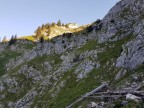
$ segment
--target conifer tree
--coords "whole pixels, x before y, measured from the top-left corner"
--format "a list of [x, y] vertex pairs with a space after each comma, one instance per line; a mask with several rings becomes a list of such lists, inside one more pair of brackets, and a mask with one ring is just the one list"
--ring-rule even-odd
[[40, 40], [41, 45], [44, 41], [44, 36], [41, 36], [40, 39]]
[[13, 34], [9, 42], [9, 46], [16, 43], [17, 39], [17, 35], [14, 36]]
[[43, 23], [42, 25], [42, 29], [44, 29], [45, 25]]
[[56, 25], [53, 21], [51, 25], [51, 26], [55, 26]]
[[2, 42], [6, 42], [7, 40], [5, 35], [2, 41]]
[[9, 42], [9, 46], [13, 44], [14, 44], [14, 37], [13, 34]]
[[16, 43], [17, 39], [17, 33], [14, 37], [14, 43]]
[[49, 28], [51, 25], [52, 24], [48, 23], [45, 25], [48, 30]]
[[91, 26], [90, 25], [87, 29], [87, 31], [88, 33], [93, 31], [93, 27]]
[[41, 35], [41, 28], [39, 26], [38, 29], [36, 31], [36, 38], [38, 39]]
[[57, 25], [60, 26], [62, 25], [60, 20], [58, 20]]

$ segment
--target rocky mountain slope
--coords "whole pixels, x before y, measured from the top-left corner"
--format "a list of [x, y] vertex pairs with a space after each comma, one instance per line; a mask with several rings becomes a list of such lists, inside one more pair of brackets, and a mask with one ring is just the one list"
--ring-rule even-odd
[[[50, 40], [43, 43], [36, 43], [26, 40], [17, 40], [16, 44], [9, 46], [8, 43], [0, 43], [0, 108], [64, 108], [72, 103], [78, 99], [83, 95], [91, 91], [97, 87], [103, 82], [109, 82], [110, 89], [114, 90], [118, 90], [132, 88], [136, 88], [143, 84], [144, 78], [144, 18], [144, 0], [121, 0], [115, 5], [101, 21], [99, 20], [82, 32], [71, 34], [66, 34], [55, 37]], [[119, 99], [112, 102], [102, 100], [106, 104], [102, 107], [109, 108], [113, 107], [118, 108], [122, 107], [121, 102], [127, 102], [124, 107], [131, 108], [141, 107], [142, 108], [143, 102], [136, 102], [129, 100]], [[101, 101], [96, 99], [87, 99], [87, 98], [72, 106], [75, 107], [86, 108], [90, 102], [101, 103]]]

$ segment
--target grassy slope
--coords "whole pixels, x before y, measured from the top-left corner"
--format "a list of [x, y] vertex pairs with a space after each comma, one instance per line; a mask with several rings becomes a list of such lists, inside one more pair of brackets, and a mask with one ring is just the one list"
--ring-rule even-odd
[[12, 52], [8, 46], [0, 55], [0, 77], [6, 73], [6, 71], [5, 64], [11, 59], [13, 59], [21, 55], [21, 54], [16, 52]]
[[[72, 72], [74, 72], [77, 65], [67, 72], [62, 76], [62, 80], [66, 80], [66, 83], [64, 87], [63, 87], [55, 98], [50, 98], [50, 94], [46, 93], [45, 93], [43, 98], [40, 98], [40, 100], [48, 100], [43, 103], [52, 108], [58, 108], [56, 107], [62, 108], [66, 107], [68, 105], [73, 102], [84, 94], [92, 90], [98, 86], [102, 81], [106, 81], [108, 80], [112, 83], [114, 83], [114, 80], [113, 80], [119, 69], [118, 69], [111, 65], [116, 59], [118, 57], [122, 50], [122, 45], [129, 40], [131, 40], [132, 36], [129, 36], [117, 42], [113, 42], [107, 43], [106, 51], [100, 54], [99, 55], [99, 59], [102, 65], [101, 66], [99, 69], [93, 69], [86, 78], [83, 79], [78, 81], [75, 79], [77, 79], [75, 74]], [[105, 47], [105, 45], [100, 44], [99, 46], [96, 41], [90, 41], [81, 48], [77, 50], [77, 53], [81, 53], [85, 51], [90, 50], [96, 49], [97, 44], [99, 47]], [[109, 48], [110, 44], [114, 46], [114, 48]], [[109, 61], [109, 63], [107, 66], [107, 61]], [[42, 103], [39, 103], [39, 107], [41, 104]], [[38, 98], [37, 96], [37, 100], [39, 100]], [[70, 78], [67, 77], [70, 76]]]
[[[43, 107], [44, 105], [48, 106], [52, 108], [63, 108], [65, 107], [76, 100], [84, 94], [92, 90], [98, 86], [102, 81], [106, 81], [109, 80], [112, 85], [116, 83], [118, 84], [129, 77], [129, 75], [126, 75], [124, 80], [123, 78], [116, 82], [113, 80], [119, 69], [118, 69], [111, 65], [116, 59], [120, 54], [122, 50], [122, 45], [133, 38], [133, 36], [128, 36], [116, 42], [111, 42], [100, 44], [93, 40], [94, 41], [89, 41], [82, 47], [76, 50], [73, 51], [78, 54], [79, 54], [88, 50], [93, 50], [97, 48], [97, 46], [100, 48], [105, 48], [105, 51], [99, 54], [98, 57], [99, 60], [101, 65], [99, 69], [94, 69], [89, 73], [87, 77], [81, 80], [77, 81], [76, 75], [73, 73], [78, 65], [76, 65], [71, 69], [64, 74], [60, 80], [63, 81], [65, 80], [66, 82], [65, 86], [61, 88], [60, 92], [58, 94], [55, 98], [50, 97], [50, 94], [47, 92], [50, 90], [49, 85], [46, 89], [46, 90], [41, 97], [36, 97], [32, 106], [36, 103], [39, 107]], [[21, 80], [21, 85], [23, 85], [23, 86], [20, 92], [19, 90], [19, 95], [11, 94], [7, 94], [6, 96], [6, 100], [3, 101], [5, 102], [9, 100], [13, 100], [14, 101], [24, 96], [31, 88], [32, 83], [32, 79], [25, 79], [27, 78], [23, 75], [14, 76], [16, 75], [14, 73], [18, 71], [22, 65], [27, 64], [30, 66], [34, 66], [38, 69], [41, 70], [42, 75], [45, 75], [49, 73], [46, 73], [43, 66], [42, 65], [44, 61], [54, 61], [53, 65], [58, 66], [62, 62], [60, 58], [59, 59], [60, 55], [56, 55], [47, 56], [45, 55], [41, 57], [37, 57], [27, 63], [25, 63], [20, 66], [15, 68], [12, 72], [11, 76], [16, 77], [17, 77], [20, 82]], [[11, 52], [8, 47], [1, 55], [0, 57], [1, 61], [1, 75], [3, 75], [5, 71], [3, 67], [4, 67], [5, 63], [11, 58], [15, 58], [15, 57], [19, 56], [19, 54], [15, 52]], [[85, 100], [76, 105], [75, 107], [81, 105], [85, 106], [90, 100]], [[33, 46], [28, 44], [23, 48], [29, 49], [33, 48]], [[141, 73], [143, 66], [141, 66], [135, 71]], [[40, 85], [38, 84], [34, 85], [32, 87], [36, 87]], [[113, 46], [112, 48], [109, 46]], [[52, 79], [51, 81], [54, 83]]]
[[[123, 80], [123, 78], [116, 82], [113, 80], [119, 70], [120, 69], [115, 68], [115, 66], [111, 66], [111, 65], [119, 56], [122, 50], [122, 45], [129, 41], [133, 39], [133, 35], [130, 35], [116, 42], [114, 42], [104, 43], [107, 45], [99, 44], [93, 40], [92, 41], [88, 41], [84, 46], [74, 51], [76, 54], [80, 54], [86, 51], [94, 50], [97, 49], [97, 45], [99, 48], [103, 48], [107, 49], [98, 56], [101, 66], [99, 69], [93, 69], [86, 78], [83, 79], [78, 81], [75, 79], [77, 79], [75, 74], [73, 73], [78, 65], [76, 65], [70, 70], [63, 75], [61, 80], [66, 80], [66, 84], [65, 85], [60, 91], [57, 96], [53, 99], [49, 98], [49, 95], [47, 95], [47, 91], [44, 95], [45, 95], [43, 100], [49, 99], [48, 100], [50, 101], [47, 103], [44, 102], [44, 104], [46, 104], [50, 107], [57, 108], [57, 107], [61, 108], [65, 107], [76, 100], [77, 99], [82, 95], [94, 89], [99, 85], [100, 85], [102, 81], [106, 81], [109, 80], [112, 85], [116, 83], [124, 81]], [[62, 62], [58, 62], [60, 60], [56, 54], [55, 57], [52, 59], [50, 60], [56, 60], [59, 64], [60, 63]], [[135, 70], [137, 72], [141, 70], [139, 69], [143, 69], [143, 68], [142, 66]], [[129, 75], [126, 75], [125, 77], [125, 81], [128, 77], [129, 79]], [[112, 48], [108, 47], [110, 46], [115, 46]], [[107, 62], [108, 60], [109, 64], [107, 66]], [[70, 78], [67, 77], [70, 76]], [[131, 104], [128, 105], [131, 106]], [[52, 58], [51, 56], [50, 58]]]
[[34, 36], [22, 36], [17, 39], [26, 39], [31, 41], [35, 41], [35, 40]]

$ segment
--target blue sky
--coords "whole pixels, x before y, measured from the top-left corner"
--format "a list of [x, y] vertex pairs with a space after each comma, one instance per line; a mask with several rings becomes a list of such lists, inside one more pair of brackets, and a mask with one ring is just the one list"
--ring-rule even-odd
[[111, 7], [115, 5], [118, 0], [0, 0], [0, 35], [1, 37], [5, 36], [10, 37], [14, 34], [16, 34], [20, 36], [32, 35], [37, 28], [39, 26], [43, 24], [43, 23], [52, 22], [56, 22], [60, 19], [63, 23], [75, 22], [79, 24], [80, 25], [88, 24], [94, 21], [99, 18], [102, 19], [110, 9]]

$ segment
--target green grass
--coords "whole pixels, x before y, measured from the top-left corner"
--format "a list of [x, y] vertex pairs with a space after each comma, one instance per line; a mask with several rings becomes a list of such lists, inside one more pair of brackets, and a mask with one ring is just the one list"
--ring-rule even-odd
[[44, 63], [46, 61], [52, 62], [53, 60], [53, 63], [51, 64], [55, 65], [59, 64], [63, 61], [60, 59], [60, 55], [58, 54], [55, 54], [51, 55], [47, 55], [39, 56], [29, 61], [27, 64], [31, 66], [35, 66], [38, 67], [36, 66], [40, 67], [44, 64], [41, 63]]
[[[109, 108], [143, 108], [144, 107], [144, 103], [141, 102], [135, 102], [134, 100], [126, 100], [128, 102], [128, 104], [124, 106], [121, 105], [122, 100], [119, 99], [119, 100], [117, 100], [114, 102], [114, 106], [112, 107], [109, 106]], [[125, 100], [125, 99], [124, 99]]]
[[64, 87], [61, 89], [59, 93], [56, 97], [57, 98], [52, 99], [49, 104], [49, 107], [54, 108], [63, 108], [67, 106], [79, 98], [87, 92], [88, 92], [95, 88], [99, 85], [99, 82], [95, 80], [95, 79], [94, 75], [96, 74], [96, 70], [92, 70], [94, 71], [90, 73], [88, 77], [82, 80], [78, 81], [76, 81], [77, 79], [75, 74], [73, 74], [74, 68], [72, 69], [65, 74], [68, 74], [64, 77], [68, 76], [72, 76], [68, 79], [66, 79], [66, 83]]
[[31, 41], [35, 41], [35, 37], [33, 36], [24, 36], [17, 38], [20, 39], [26, 39]]
[[27, 94], [28, 92], [32, 87], [31, 85], [33, 85], [33, 82], [31, 78], [26, 78], [25, 75], [19, 74], [21, 75], [14, 76], [18, 79], [16, 80], [19, 80], [18, 84], [19, 82], [18, 87], [22, 88], [18, 90], [17, 93], [8, 93], [8, 91], [6, 91], [6, 98], [2, 101], [9, 101], [16, 102], [16, 100], [21, 99], [24, 95], [25, 97], [26, 92]]
[[[100, 61], [101, 64], [103, 64], [107, 61], [111, 61], [109, 60], [114, 59], [116, 60], [120, 55], [122, 51], [122, 45], [131, 40], [132, 38], [133, 40], [133, 35], [130, 35], [122, 39], [115, 42], [108, 42], [107, 45], [101, 45], [105, 43], [103, 43], [98, 46], [103, 46], [105, 49], [105, 51], [99, 54], [98, 57]], [[113, 46], [113, 48], [110, 48], [110, 46]]]
[[[62, 81], [66, 80], [65, 86], [61, 88], [59, 92], [56, 97], [52, 98], [51, 95], [51, 94], [55, 92], [54, 91], [50, 92], [47, 91], [51, 90], [51, 87], [53, 86], [48, 86], [46, 90], [43, 92], [44, 94], [40, 96], [37, 96], [34, 102], [35, 104], [31, 105], [34, 107], [34, 105], [38, 105], [40, 107], [44, 107], [44, 106], [52, 108], [64, 108], [76, 100], [87, 92], [89, 92], [94, 89], [98, 86], [100, 85], [100, 80], [97, 80], [96, 77], [99, 73], [97, 72], [99, 71], [94, 69], [88, 76], [88, 77], [85, 78], [81, 80], [77, 81], [76, 75], [73, 72], [76, 70], [74, 69], [78, 66], [74, 66], [73, 68], [65, 73], [60, 80], [59, 83]], [[54, 83], [54, 80], [51, 80], [52, 83]], [[39, 101], [40, 100], [42, 101]], [[38, 101], [40, 102], [37, 102]]]
[[5, 67], [6, 63], [8, 63], [9, 60], [17, 57], [21, 55], [21, 54], [16, 52], [12, 52], [9, 48], [6, 48], [0, 55], [0, 77], [5, 74], [6, 70], [7, 71]]
[[[17, 57], [22, 55], [22, 53], [17, 51], [12, 51], [9, 46], [7, 46], [4, 51], [0, 53], [0, 78], [3, 74], [4, 75], [5, 72], [7, 71], [5, 67], [6, 63], [8, 63], [10, 59], [14, 59], [17, 58]], [[16, 45], [20, 46], [18, 47], [25, 50], [29, 49], [28, 50], [34, 49], [32, 48], [35, 47], [35, 43], [31, 42], [33, 43], [23, 44], [25, 43], [16, 43]]]
[[29, 41], [29, 43], [25, 42], [27, 43], [23, 43], [19, 42], [15, 44], [19, 46], [19, 48], [26, 50], [32, 50], [36, 45], [37, 44], [33, 42], [28, 40], [24, 40], [27, 41]]
[[95, 40], [90, 40], [92, 41], [88, 41], [85, 45], [78, 49], [78, 51], [82, 53], [82, 52], [89, 51], [95, 49], [96, 49], [97, 43], [97, 41]]
[[143, 64], [138, 67], [136, 68], [138, 69], [131, 70], [127, 70], [127, 73], [120, 79], [114, 83], [115, 86], [119, 86], [124, 84], [126, 82], [132, 83], [131, 78], [132, 80], [132, 75], [135, 74], [133, 75], [143, 76], [144, 74], [144, 64]]
[[[117, 73], [120, 69], [118, 69], [111, 65], [116, 59], [120, 54], [122, 51], [122, 45], [128, 41], [129, 40], [131, 40], [132, 36], [127, 36], [127, 37], [116, 42], [111, 42], [106, 44], [108, 44], [107, 46], [100, 44], [99, 45], [101, 47], [105, 47], [106, 49], [106, 51], [102, 53], [99, 54], [99, 58], [101, 65], [102, 66], [98, 69], [95, 69], [91, 72], [89, 73], [88, 77], [85, 78], [79, 81], [76, 81], [77, 79], [74, 73], [75, 68], [72, 69], [67, 72], [63, 77], [64, 80], [65, 78], [66, 80], [66, 84], [65, 87], [63, 87], [59, 93], [56, 98], [52, 99], [50, 101], [48, 106], [52, 108], [58, 108], [56, 107], [63, 108], [70, 104], [76, 100], [84, 94], [92, 90], [98, 86], [99, 84], [100, 86], [100, 82], [105, 81], [110, 81], [111, 84], [114, 83], [114, 79]], [[77, 51], [81, 52], [85, 52], [86, 51], [95, 49], [98, 44], [97, 43], [96, 41], [89, 41], [89, 42], [84, 45], [84, 46], [77, 50]], [[109, 45], [114, 45], [114, 48], [110, 48]], [[66, 79], [69, 75], [70, 76], [72, 76], [69, 79]], [[109, 64], [107, 66], [106, 63], [108, 60], [109, 62]]]
[[36, 46], [35, 43], [33, 43], [29, 44], [23, 45], [24, 49], [28, 49], [31, 50]]
[[128, 13], [129, 11], [130, 13], [130, 7], [126, 7], [128, 8], [124, 8], [120, 14], [120, 16], [119, 14], [120, 18], [126, 19], [126, 17], [125, 17]]
[[[74, 72], [78, 65], [76, 65], [71, 69], [63, 74], [59, 80], [58, 79], [58, 84], [62, 81], [66, 81], [65, 86], [60, 88], [60, 90], [58, 94], [54, 98], [50, 95], [55, 92], [55, 88], [54, 90], [50, 92], [51, 91], [53, 86], [51, 85], [46, 86], [44, 91], [42, 95], [38, 95], [34, 100], [34, 104], [30, 107], [34, 107], [36, 105], [41, 108], [42, 107], [47, 106], [45, 107], [56, 108], [64, 108], [72, 103], [86, 93], [89, 92], [94, 89], [102, 83], [100, 82], [106, 81], [110, 81], [110, 84], [114, 84], [116, 82], [113, 80], [115, 76], [119, 70], [119, 69], [112, 65], [115, 61], [120, 55], [122, 51], [122, 45], [126, 43], [127, 41], [131, 40], [133, 36], [132, 35], [124, 38], [115, 42], [111, 42], [98, 44], [96, 40], [88, 41], [85, 45], [80, 48], [75, 50], [73, 48], [73, 51], [79, 54], [80, 54], [86, 51], [90, 51], [99, 48], [103, 48], [106, 50], [103, 52], [98, 54], [98, 59], [101, 65], [99, 69], [94, 69], [84, 78], [80, 80], [77, 80], [77, 76], [74, 73]], [[32, 79], [27, 78], [22, 74], [15, 76], [14, 73], [18, 71], [22, 65], [26, 64], [30, 67], [32, 66], [36, 68], [36, 70], [40, 70], [41, 74], [44, 75], [48, 75], [48, 71], [46, 74], [43, 63], [47, 61], [53, 66], [52, 72], [58, 68], [62, 62], [60, 58], [61, 55], [57, 54], [52, 54], [54, 55], [48, 55], [38, 56], [35, 58], [11, 70], [11, 76], [14, 77], [18, 78], [19, 84], [21, 86], [21, 90], [19, 90], [19, 94], [18, 95], [14, 94], [7, 94], [6, 96], [7, 100], [15, 101], [19, 98], [22, 98], [31, 88], [32, 87], [39, 87], [40, 82], [34, 85]], [[4, 55], [0, 55], [0, 61], [2, 61], [0, 65], [0, 72], [5, 72], [4, 68], [3, 68], [5, 64], [9, 59], [17, 57], [19, 54], [15, 52], [10, 53], [10, 52], [11, 51], [7, 50], [2, 54]], [[80, 105], [85, 106], [89, 101], [90, 100], [85, 100], [75, 105], [74, 107], [76, 107]], [[24, 46], [27, 49], [31, 49], [36, 45], [34, 44], [29, 44]], [[143, 66], [141, 66], [135, 71], [139, 71], [139, 72], [143, 70]], [[56, 82], [52, 77], [49, 81], [53, 84]], [[109, 47], [111, 46], [115, 46], [113, 48]], [[89, 56], [89, 60], [93, 60], [90, 58]], [[123, 80], [122, 78], [119, 82]], [[0, 74], [3, 75], [4, 73]]]

